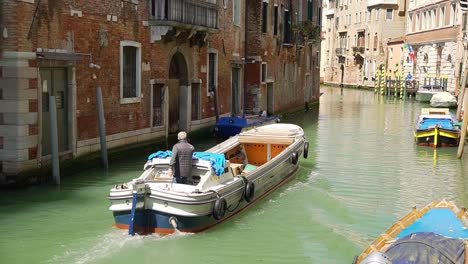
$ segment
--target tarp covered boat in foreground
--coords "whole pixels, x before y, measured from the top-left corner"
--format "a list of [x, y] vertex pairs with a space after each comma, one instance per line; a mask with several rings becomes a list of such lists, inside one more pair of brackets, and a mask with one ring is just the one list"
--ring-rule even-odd
[[298, 168], [299, 155], [308, 156], [308, 144], [301, 127], [291, 124], [271, 124], [246, 131], [223, 142], [211, 148], [205, 152], [194, 155], [191, 184], [183, 184], [175, 183], [168, 175], [170, 156], [170, 151], [161, 151], [150, 155], [144, 167], [144, 171], [141, 176], [127, 183], [115, 185], [110, 191], [108, 198], [111, 203], [109, 208], [112, 212], [115, 220], [115, 226], [124, 229], [128, 229], [130, 234], [137, 233], [154, 233], [169, 234], [178, 230], [184, 232], [198, 232], [211, 227], [231, 217], [274, 190], [291, 178]]
[[354, 264], [391, 264], [403, 263], [410, 264], [432, 263], [451, 264], [466, 264], [468, 259], [468, 214], [465, 208], [459, 208], [451, 201], [442, 200], [441, 202], [435, 201], [420, 210], [413, 208], [413, 210], [394, 224], [377, 238], [370, 246], [366, 248], [362, 254], [355, 258]]

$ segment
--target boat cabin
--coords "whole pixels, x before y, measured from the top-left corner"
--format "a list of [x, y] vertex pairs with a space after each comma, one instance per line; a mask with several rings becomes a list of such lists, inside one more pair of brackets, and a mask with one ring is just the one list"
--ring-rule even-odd
[[246, 176], [254, 171], [259, 167], [276, 157], [295, 141], [293, 137], [275, 137], [273, 136], [263, 137], [248, 135], [239, 135], [238, 137], [232, 138], [227, 140], [225, 145], [221, 144], [216, 147], [221, 147], [220, 152], [211, 150], [213, 152], [223, 153], [225, 158], [222, 171], [219, 175], [214, 173], [215, 169], [209, 160], [199, 159], [193, 159], [192, 176], [188, 184], [181, 184], [173, 183], [173, 178], [168, 175], [170, 157], [160, 158], [152, 158], [144, 165], [145, 171], [139, 178], [149, 183], [153, 182], [170, 189], [191, 192], [198, 190], [206, 190], [210, 188], [231, 182], [235, 180], [240, 180], [237, 176]]

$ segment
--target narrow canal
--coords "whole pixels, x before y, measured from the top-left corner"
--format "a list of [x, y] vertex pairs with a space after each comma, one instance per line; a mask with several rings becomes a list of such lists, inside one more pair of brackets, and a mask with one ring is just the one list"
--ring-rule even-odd
[[[163, 237], [157, 235], [129, 237], [125, 231], [112, 228], [113, 219], [108, 209], [107, 193], [113, 184], [130, 180], [140, 174], [146, 157], [150, 153], [129, 153], [127, 158], [111, 163], [107, 173], [101, 169], [77, 171], [71, 176], [62, 179], [62, 186], [36, 186], [20, 191], [1, 191], [0, 196], [0, 263], [114, 263], [310, 263], [351, 263], [353, 258], [380, 233], [414, 206], [422, 207], [433, 200], [444, 198], [453, 200], [460, 206], [468, 206], [468, 158], [456, 159], [457, 148], [437, 149], [415, 146], [413, 140], [413, 127], [422, 105], [412, 100], [383, 99], [367, 91], [323, 87], [320, 108], [284, 118], [284, 122], [296, 123], [304, 128], [311, 144], [309, 158], [300, 160], [301, 167], [296, 178], [237, 217], [215, 228], [199, 234], [176, 234]], [[211, 139], [197, 139], [195, 145], [198, 150], [203, 150], [216, 143]]]

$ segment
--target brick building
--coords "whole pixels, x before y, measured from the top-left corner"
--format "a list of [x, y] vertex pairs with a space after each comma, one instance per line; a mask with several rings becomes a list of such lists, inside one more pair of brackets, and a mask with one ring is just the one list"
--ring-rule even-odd
[[[51, 156], [49, 108], [48, 96], [55, 96], [59, 150], [61, 158], [73, 158], [99, 151], [98, 121], [96, 95], [97, 87], [101, 87], [105, 117], [106, 138], [108, 149], [164, 137], [181, 130], [192, 131], [213, 125], [217, 115], [241, 114], [266, 109], [272, 113], [303, 107], [305, 103], [318, 101], [318, 78], [319, 48], [293, 40], [291, 26], [307, 17], [305, 10], [312, 9], [312, 1], [281, 1], [201, 0], [197, 1], [181, 0], [3, 0], [0, 6], [0, 28], [2, 32], [0, 43], [0, 175], [13, 175], [50, 163]], [[320, 16], [316, 14], [309, 18], [319, 20]], [[266, 22], [268, 31], [263, 31]]]

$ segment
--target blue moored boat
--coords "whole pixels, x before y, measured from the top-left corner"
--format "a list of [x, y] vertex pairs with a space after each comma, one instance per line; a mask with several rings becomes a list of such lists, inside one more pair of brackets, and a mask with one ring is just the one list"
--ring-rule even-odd
[[216, 137], [222, 139], [226, 139], [230, 137], [238, 134], [242, 131], [248, 130], [253, 127], [269, 124], [275, 123], [279, 121], [278, 117], [274, 115], [269, 116], [253, 115], [247, 115], [243, 117], [222, 117], [216, 122], [214, 130]]
[[454, 116], [451, 115], [448, 108], [423, 108], [420, 116], [419, 116], [414, 134], [417, 145], [437, 147], [446, 147], [457, 146], [459, 142], [460, 132], [459, 127], [455, 125], [456, 121]]
[[411, 263], [427, 263], [464, 264], [468, 257], [468, 214], [465, 208], [459, 208], [451, 201], [441, 200], [443, 201], [435, 201], [420, 210], [413, 208], [413, 210], [394, 224], [382, 234], [354, 260], [353, 264], [363, 264], [378, 263], [382, 264]]

